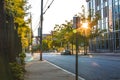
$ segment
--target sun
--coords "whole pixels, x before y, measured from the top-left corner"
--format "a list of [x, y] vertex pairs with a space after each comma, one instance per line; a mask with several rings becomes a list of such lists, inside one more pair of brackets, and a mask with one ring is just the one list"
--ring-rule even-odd
[[84, 29], [88, 29], [88, 23], [86, 22], [87, 23], [82, 23], [82, 26], [80, 26]]

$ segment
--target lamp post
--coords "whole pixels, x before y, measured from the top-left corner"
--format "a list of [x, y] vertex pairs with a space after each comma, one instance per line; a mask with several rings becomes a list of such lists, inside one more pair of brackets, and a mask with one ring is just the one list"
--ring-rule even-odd
[[[75, 68], [75, 80], [78, 80], [78, 32], [76, 31], [76, 54], [75, 59], [76, 57]], [[77, 30], [78, 26], [79, 28], [80, 21], [80, 17], [76, 16], [74, 17], [73, 18], [73, 28], [75, 28]]]
[[88, 29], [88, 23], [87, 22], [83, 23], [82, 24], [80, 27], [80, 17], [76, 16], [74, 17], [73, 18], [73, 28], [75, 28], [76, 30], [74, 33], [76, 33], [76, 55], [75, 58], [76, 58], [75, 62], [76, 60], [75, 65], [75, 69], [76, 67], [75, 72], [75, 80], [78, 80], [78, 34], [77, 29], [79, 28], [82, 28], [84, 32], [83, 34], [84, 36], [84, 53], [85, 51], [85, 44], [86, 38], [85, 40], [86, 36], [86, 29]]

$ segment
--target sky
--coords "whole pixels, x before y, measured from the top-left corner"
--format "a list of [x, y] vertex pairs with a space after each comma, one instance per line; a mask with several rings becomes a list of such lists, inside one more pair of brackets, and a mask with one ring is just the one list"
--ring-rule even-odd
[[[61, 24], [65, 23], [65, 20], [69, 20], [68, 21], [72, 20], [74, 15], [81, 12], [81, 6], [84, 5], [86, 6], [86, 0], [54, 0], [54, 1], [50, 7], [43, 16], [43, 34], [49, 34], [54, 28], [55, 24], [61, 25]], [[38, 35], [38, 30], [40, 18], [41, 6], [41, 0], [28, 0], [28, 1], [32, 8], [28, 11], [31, 12], [32, 16], [32, 29], [35, 37], [36, 36]], [[52, 0], [43, 0], [43, 4], [44, 2], [43, 7], [44, 7], [43, 9], [43, 13], [47, 8], [49, 4], [50, 4]], [[47, 1], [47, 6], [46, 4]]]

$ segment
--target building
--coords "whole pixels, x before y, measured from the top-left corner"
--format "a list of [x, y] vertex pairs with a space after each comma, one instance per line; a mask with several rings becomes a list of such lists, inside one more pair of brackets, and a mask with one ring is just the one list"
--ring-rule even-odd
[[106, 29], [107, 31], [105, 33], [93, 40], [90, 40], [90, 46], [89, 44], [90, 48], [89, 46], [90, 51], [101, 52], [120, 52], [120, 0], [86, 0], [88, 7], [89, 11], [90, 9], [92, 13], [93, 12], [94, 15], [97, 11], [100, 14], [101, 18], [98, 22], [98, 23], [97, 27], [101, 29]]

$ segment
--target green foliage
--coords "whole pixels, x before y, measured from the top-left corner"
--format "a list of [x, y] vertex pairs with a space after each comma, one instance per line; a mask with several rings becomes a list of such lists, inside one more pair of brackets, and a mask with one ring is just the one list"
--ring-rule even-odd
[[24, 70], [23, 66], [15, 62], [14, 63], [10, 63], [10, 67], [12, 72], [13, 78], [15, 80], [24, 80]]
[[[83, 38], [82, 42], [84, 43], [85, 53], [83, 54], [87, 54], [87, 48], [89, 45], [89, 40], [92, 39], [96, 38], [96, 37], [101, 35], [102, 33], [106, 32], [105, 28], [104, 30], [102, 29], [98, 29], [101, 27], [98, 28], [97, 24], [98, 26], [98, 22], [101, 18], [100, 14], [98, 13], [100, 12], [98, 12], [94, 14], [93, 15], [93, 10], [89, 10], [88, 13], [89, 13], [86, 17], [85, 12], [85, 8], [81, 8], [83, 9], [83, 11], [79, 16], [81, 20], [81, 21], [78, 31], [79, 32], [81, 36], [83, 36], [82, 40]], [[83, 23], [88, 23], [88, 24], [87, 28], [83, 28]]]
[[43, 47], [44, 45], [45, 43], [46, 45], [46, 50], [48, 50], [52, 49], [52, 35], [50, 35], [46, 36], [43, 40]]
[[[72, 25], [72, 21], [65, 21], [65, 23], [60, 25], [55, 25], [53, 33], [53, 45], [57, 47], [66, 47], [66, 43], [68, 47], [69, 44], [68, 43], [73, 41], [71, 40], [75, 38], [73, 38], [73, 34], [72, 30], [73, 32]], [[72, 37], [72, 38], [71, 39], [71, 37]]]
[[[24, 20], [25, 16], [29, 15], [28, 14], [27, 11], [30, 7], [30, 5], [27, 5], [27, 0], [5, 0], [6, 16], [6, 20], [8, 21], [12, 20], [9, 18], [13, 18], [13, 21], [15, 22], [10, 23], [11, 27], [15, 28], [17, 31], [18, 37], [20, 38], [19, 43], [21, 44], [20, 46], [19, 44], [20, 48], [22, 44], [22, 47], [21, 51], [23, 48], [23, 50], [28, 47], [30, 43], [32, 43], [30, 39], [31, 39], [31, 36], [32, 32], [28, 25], [30, 22], [29, 20], [24, 21], [26, 20]], [[21, 53], [22, 51], [17, 52], [16, 50], [16, 53], [12, 53], [14, 54], [19, 53], [20, 62], [22, 63], [20, 63], [14, 62], [10, 63], [10, 65], [13, 77], [14, 77], [14, 80], [23, 80], [25, 68], [25, 64], [24, 60], [25, 56], [25, 53]]]
[[39, 45], [36, 45], [32, 46], [32, 52], [39, 52], [40, 46]]
[[28, 15], [29, 14], [25, 12], [27, 12], [27, 10], [30, 10], [28, 9], [32, 7], [29, 5], [27, 5], [27, 0], [5, 0], [6, 2], [6, 14], [7, 16], [11, 16], [12, 15], [14, 19], [14, 23], [15, 23], [19, 24], [17, 25], [18, 29], [18, 33], [21, 39], [22, 47], [23, 49], [24, 47], [24, 49], [28, 47], [32, 42], [31, 41], [33, 40], [30, 40], [32, 32], [31, 31], [31, 30], [28, 25], [30, 23], [29, 18], [26, 22], [24, 19], [24, 17]]
[[[92, 39], [93, 39], [98, 36], [105, 32], [107, 30], [102, 30], [97, 27], [98, 21], [99, 21], [101, 17], [100, 17], [99, 13], [95, 13], [95, 15], [92, 14], [94, 13], [90, 10], [88, 13], [90, 14], [86, 15], [85, 12], [85, 8], [86, 7], [82, 6], [82, 12], [75, 16], [79, 16], [80, 17], [80, 21], [81, 21], [79, 25], [79, 28], [75, 29], [72, 29], [72, 21], [64, 21], [67, 23], [59, 25], [55, 25], [53, 33], [53, 45], [56, 47], [62, 47], [66, 48], [66, 43], [68, 47], [70, 43], [71, 44], [74, 44], [75, 46], [76, 33], [72, 32], [74, 31], [78, 33], [78, 35], [77, 35], [79, 40], [78, 41], [79, 46], [81, 43], [82, 47], [84, 43], [84, 47], [87, 48], [89, 44], [89, 40]], [[88, 23], [88, 28], [86, 30], [82, 27], [83, 23], [86, 23], [84, 22]], [[61, 44], [62, 42], [62, 46]]]
[[[42, 51], [47, 51], [52, 49], [52, 45], [51, 36], [47, 36], [43, 38], [42, 43]], [[33, 47], [33, 51], [39, 51], [40, 49], [40, 45], [37, 45]]]
[[13, 62], [9, 64], [10, 66], [10, 67], [14, 80], [24, 80], [24, 78], [25, 66], [24, 68], [25, 64], [24, 58], [26, 57], [25, 53], [21, 53], [19, 54], [20, 62]]
[[48, 48], [48, 44], [47, 40], [43, 40], [42, 43], [42, 50], [44, 51], [48, 51], [49, 49]]
[[20, 56], [21, 64], [22, 65], [24, 66], [25, 65], [25, 61], [24, 60], [26, 56], [25, 53], [20, 53], [19, 58]]

